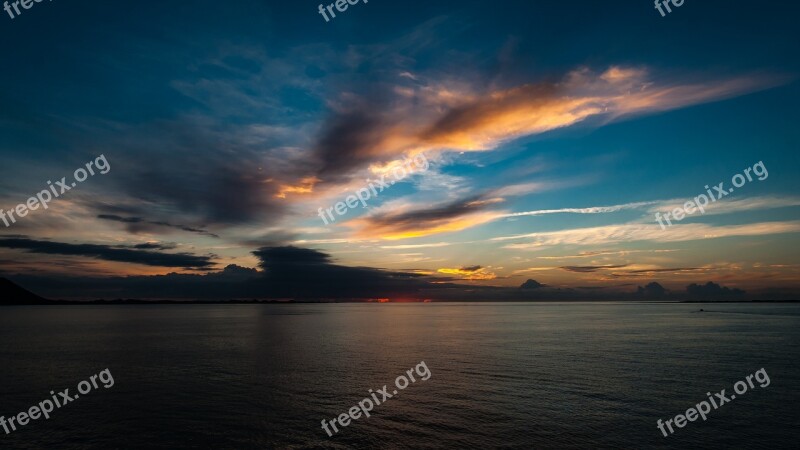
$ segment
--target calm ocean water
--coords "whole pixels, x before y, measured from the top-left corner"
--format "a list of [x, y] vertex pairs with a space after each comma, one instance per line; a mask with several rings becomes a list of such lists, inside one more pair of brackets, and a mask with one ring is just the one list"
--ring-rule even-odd
[[[116, 383], [109, 389], [100, 388], [53, 412], [50, 420], [39, 419], [5, 436], [0, 429], [0, 449], [48, 449], [451, 448], [797, 448], [800, 432], [800, 348], [800, 305], [573, 303], [501, 304], [432, 304], [378, 304], [7, 307], [0, 309], [0, 414], [9, 417], [68, 387], [73, 394], [79, 382], [108, 367]], [[705, 392], [732, 391], [734, 383], [763, 367], [772, 381], [768, 388], [755, 387], [710, 414], [707, 422], [693, 421], [666, 439], [656, 427], [657, 419], [669, 419], [706, 398]], [[329, 439], [321, 427], [321, 419], [333, 419], [367, 396], [369, 390], [388, 384], [423, 360], [433, 374], [427, 381], [418, 381]]]

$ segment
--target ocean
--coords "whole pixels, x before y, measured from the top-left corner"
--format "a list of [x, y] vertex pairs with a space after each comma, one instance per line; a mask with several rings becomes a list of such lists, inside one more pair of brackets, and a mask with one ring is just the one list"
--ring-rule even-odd
[[[689, 304], [609, 303], [501, 303], [43, 306], [17, 306], [0, 308], [0, 414], [8, 419], [67, 388], [74, 394], [79, 383], [106, 369], [113, 375], [113, 386], [98, 388], [7, 434], [0, 427], [0, 449], [265, 449], [290, 449], [617, 448], [728, 448], [767, 449], [796, 448], [800, 437], [800, 361], [800, 304]], [[657, 426], [657, 420], [669, 420], [725, 388], [730, 398], [735, 383], [763, 368], [771, 382], [764, 388], [757, 383], [743, 394], [665, 437]], [[395, 379], [411, 370], [416, 380], [371, 411], [329, 437], [320, 421], [335, 419], [385, 385], [396, 391]], [[431, 374], [425, 381], [413, 369], [423, 362]]]

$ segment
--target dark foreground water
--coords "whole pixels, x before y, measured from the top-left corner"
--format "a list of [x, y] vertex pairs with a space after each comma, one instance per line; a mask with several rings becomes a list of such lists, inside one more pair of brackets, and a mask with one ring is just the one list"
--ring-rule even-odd
[[[69, 387], [72, 396], [79, 382], [107, 368], [115, 378], [113, 388], [99, 388], [7, 435], [0, 428], [0, 448], [106, 449], [385, 448], [796, 448], [800, 434], [800, 350], [800, 305], [568, 304], [431, 304], [246, 305], [11, 307], [0, 308], [0, 414], [8, 418]], [[666, 439], [656, 427], [657, 419], [669, 419], [724, 388], [729, 397], [735, 383], [764, 367], [772, 384], [754, 388], [709, 414], [708, 420], [691, 422]], [[319, 422], [339, 415], [385, 384], [394, 391], [394, 379], [424, 360], [432, 375], [426, 382], [418, 379], [397, 395], [328, 439]]]

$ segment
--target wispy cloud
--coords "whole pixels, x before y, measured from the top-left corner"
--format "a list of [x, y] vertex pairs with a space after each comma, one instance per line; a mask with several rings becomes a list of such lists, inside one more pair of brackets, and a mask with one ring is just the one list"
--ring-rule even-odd
[[[492, 191], [482, 196], [474, 196], [442, 205], [430, 207], [416, 207], [412, 204], [392, 204], [390, 208], [378, 209], [373, 214], [354, 221], [352, 225], [361, 228], [357, 236], [366, 238], [397, 239], [426, 236], [446, 232], [458, 231], [506, 218], [537, 216], [556, 214], [609, 214], [624, 211], [642, 210], [643, 214], [642, 219], [655, 212], [669, 211], [682, 206], [685, 201], [673, 199], [625, 203], [617, 205], [534, 210], [513, 213], [493, 210], [493, 206], [504, 203], [502, 198], [493, 196], [500, 193], [501, 189]], [[791, 197], [767, 196], [717, 202], [709, 205], [705, 215], [716, 215], [795, 206], [800, 206], [800, 197]], [[540, 183], [510, 185], [507, 194], [515, 194], [519, 195], [536, 190]], [[518, 239], [529, 235], [501, 237], [492, 240]], [[616, 227], [636, 227], [635, 223]], [[645, 223], [640, 226], [644, 230], [651, 228]], [[547, 188], [555, 188], [556, 184], [546, 184]], [[631, 232], [632, 237], [642, 234]], [[507, 248], [522, 248], [519, 246], [510, 246]], [[673, 240], [686, 240], [684, 237]]]
[[552, 256], [538, 256], [537, 259], [550, 260], [575, 259], [581, 259], [614, 256], [626, 256], [630, 254], [653, 253], [666, 253], [675, 252], [678, 250], [620, 250], [618, 251], [591, 251], [581, 252], [576, 255]]
[[[800, 206], [800, 197], [786, 196], [760, 196], [758, 197], [725, 199], [710, 203], [706, 206], [704, 215], [717, 215], [760, 210], [775, 209], [787, 207]], [[657, 202], [648, 202], [651, 204], [655, 203], [648, 211], [649, 214], [662, 213], [672, 211], [677, 208], [683, 208], [684, 203], [692, 199], [674, 199], [670, 200], [664, 200]], [[699, 216], [700, 214], [697, 210], [693, 216]]]
[[800, 221], [787, 221], [783, 222], [766, 222], [742, 225], [718, 226], [713, 226], [705, 224], [683, 224], [675, 225], [667, 230], [663, 230], [657, 225], [636, 223], [535, 233], [492, 238], [491, 241], [503, 241], [524, 239], [530, 241], [522, 244], [509, 244], [503, 248], [522, 250], [535, 250], [560, 245], [603, 245], [611, 243], [639, 241], [666, 242], [674, 242], [721, 238], [736, 236], [753, 236], [800, 232]]
[[581, 208], [566, 208], [556, 209], [536, 210], [506, 214], [502, 217], [511, 217], [534, 216], [552, 214], [601, 214], [617, 212], [625, 210], [630, 210], [639, 209], [648, 206], [660, 204], [660, 201], [652, 201], [648, 202], [638, 202], [609, 206], [601, 206]]
[[499, 197], [511, 197], [535, 194], [572, 187], [588, 184], [592, 181], [587, 177], [582, 177], [579, 179], [557, 180], [552, 180], [537, 182], [524, 183], [506, 186], [493, 190], [492, 194]]
[[440, 243], [420, 244], [403, 245], [381, 246], [382, 249], [408, 249], [429, 248], [433, 248], [444, 247], [449, 246], [454, 244], [441, 242]]
[[[604, 214], [630, 210], [635, 210], [647, 208], [647, 214], [653, 214], [659, 212], [671, 211], [677, 208], [682, 208], [687, 199], [671, 199], [629, 203], [607, 206], [599, 206], [579, 208], [568, 208], [537, 210], [509, 213], [503, 217], [511, 217], [534, 216], [553, 214]], [[710, 203], [705, 209], [705, 215], [716, 215], [747, 211], [772, 209], [795, 206], [800, 206], [800, 198], [796, 197], [763, 196], [748, 198], [727, 200]]]

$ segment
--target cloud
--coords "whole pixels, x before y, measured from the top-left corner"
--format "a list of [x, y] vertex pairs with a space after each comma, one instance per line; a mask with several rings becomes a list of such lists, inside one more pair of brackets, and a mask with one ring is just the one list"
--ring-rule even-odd
[[143, 250], [169, 250], [173, 249], [177, 247], [177, 245], [172, 243], [168, 243], [146, 242], [148, 243], [137, 244], [132, 246], [133, 248]]
[[511, 217], [534, 216], [552, 214], [601, 214], [612, 213], [627, 210], [633, 210], [661, 203], [660, 201], [652, 201], [648, 202], [636, 202], [610, 206], [602, 206], [582, 208], [567, 208], [529, 211], [505, 214], [503, 217]]
[[345, 244], [354, 243], [355, 241], [349, 239], [339, 238], [337, 239], [328, 239], [306, 240], [299, 240], [291, 242], [292, 244], [301, 245], [308, 245], [331, 244]]
[[710, 266], [704, 267], [672, 267], [664, 268], [656, 266], [652, 266], [636, 264], [627, 265], [625, 270], [615, 271], [608, 276], [617, 279], [650, 277], [662, 274], [695, 274], [702, 275], [714, 271], [714, 268]]
[[[183, 116], [172, 120], [138, 124], [115, 124], [113, 131], [102, 129], [94, 131], [95, 139], [87, 146], [115, 148], [112, 153], [106, 152], [108, 159], [125, 168], [107, 181], [106, 191], [113, 201], [108, 205], [96, 205], [99, 214], [117, 216], [118, 221], [132, 219], [140, 222], [128, 222], [133, 229], [147, 225], [169, 227], [197, 233], [209, 233], [204, 227], [220, 228], [256, 223], [263, 226], [279, 222], [289, 210], [287, 202], [277, 196], [281, 189], [307, 171], [307, 154], [263, 140], [261, 134], [278, 132], [260, 129], [257, 125], [225, 122], [220, 119], [200, 116]], [[127, 206], [119, 208], [112, 206], [121, 204]]]
[[721, 99], [773, 86], [782, 81], [760, 77], [742, 77], [701, 82], [684, 81], [669, 83], [651, 77], [649, 69], [612, 66], [600, 75], [585, 67], [572, 71], [562, 80], [554, 83], [542, 82], [504, 89], [498, 89], [478, 95], [470, 95], [471, 99], [448, 110], [419, 135], [422, 143], [430, 147], [464, 151], [477, 150], [489, 150], [510, 139], [537, 134], [575, 124], [593, 116], [604, 116], [607, 122], [621, 117], [663, 111]]
[[[646, 209], [653, 211], [664, 211], [679, 204], [678, 200], [663, 200], [636, 202], [606, 206], [536, 210], [511, 213], [489, 212], [471, 217], [478, 210], [484, 209], [501, 201], [490, 196], [499, 194], [516, 195], [543, 187], [538, 183], [509, 186], [483, 195], [477, 195], [439, 207], [402, 212], [393, 207], [392, 212], [367, 217], [353, 222], [364, 227], [360, 235], [387, 238], [424, 236], [446, 231], [456, 231], [504, 218], [558, 214], [608, 214], [622, 211]], [[700, 230], [707, 230], [710, 225], [682, 224], [682, 231], [670, 236], [664, 236], [659, 228], [654, 228], [648, 225], [627, 224], [590, 229], [608, 234], [609, 243], [630, 240], [655, 240], [661, 242], [692, 240], [697, 238], [691, 236], [693, 229], [698, 239], [705, 237], [707, 233], [700, 234]], [[727, 204], [719, 202], [710, 207], [709, 214], [717, 214], [795, 206], [800, 205], [800, 199], [793, 197], [758, 197], [732, 201]], [[545, 235], [554, 240], [557, 232], [495, 238], [491, 240], [507, 240], [538, 236], [542, 241]], [[516, 244], [505, 247], [514, 249], [537, 248], [547, 244]], [[580, 231], [561, 231], [567, 240], [569, 235], [576, 239]], [[739, 227], [741, 233], [759, 232]], [[735, 229], [722, 229], [727, 233], [736, 233]], [[543, 184], [548, 188], [556, 187], [550, 184]], [[666, 231], [675, 232], [675, 226]]]
[[319, 265], [330, 264], [330, 255], [315, 250], [290, 246], [284, 247], [265, 247], [252, 252], [260, 261], [260, 266], [266, 270], [272, 267], [279, 267], [287, 265], [295, 265], [299, 266], [310, 265]]
[[642, 297], [649, 298], [661, 298], [665, 296], [668, 292], [663, 286], [656, 282], [650, 282], [645, 287], [637, 286], [637, 295]]
[[314, 185], [320, 181], [320, 179], [316, 177], [308, 177], [303, 179], [296, 185], [287, 185], [285, 184], [280, 187], [278, 193], [275, 194], [275, 197], [283, 199], [287, 198], [287, 194], [308, 194], [312, 193], [314, 189]]
[[729, 237], [736, 236], [757, 236], [800, 232], [800, 221], [786, 221], [782, 222], [765, 222], [741, 225], [715, 226], [704, 224], [677, 224], [664, 231], [657, 224], [642, 224], [636, 223], [585, 228], [571, 229], [492, 238], [491, 241], [502, 241], [524, 239], [531, 241], [527, 243], [507, 245], [503, 248], [522, 250], [540, 249], [560, 245], [605, 245], [610, 243], [640, 241], [665, 242], [676, 242]]
[[588, 183], [587, 177], [581, 177], [583, 178], [572, 180], [550, 181], [526, 183], [511, 185], [493, 190], [492, 194], [499, 197], [511, 197], [536, 193], [540, 193], [557, 189], [572, 187]]
[[508, 87], [495, 87], [483, 90], [470, 87], [478, 84], [421, 78], [399, 90], [403, 94], [391, 99], [386, 93], [392, 91], [385, 81], [368, 87], [362, 94], [350, 93], [327, 120], [313, 152], [322, 165], [317, 174], [324, 181], [339, 181], [340, 177], [372, 161], [419, 153], [434, 154], [439, 151], [484, 151], [494, 149], [505, 142], [522, 137], [535, 135], [577, 124], [593, 117], [599, 118], [598, 124], [604, 124], [621, 118], [670, 110], [732, 97], [772, 87], [787, 82], [784, 78], [746, 75], [724, 79], [693, 80], [689, 77], [670, 82], [653, 75], [648, 68], [612, 66], [603, 72], [580, 68], [567, 73], [558, 81], [543, 81]]
[[666, 273], [684, 272], [703, 271], [708, 271], [708, 268], [688, 267], [678, 267], [676, 268], [659, 268], [641, 269], [625, 271], [626, 273], [637, 274], [643, 274]]
[[219, 238], [219, 236], [206, 230], [183, 225], [177, 225], [162, 221], [153, 221], [138, 217], [123, 217], [111, 214], [101, 214], [96, 217], [103, 220], [120, 222], [128, 225], [127, 228], [130, 233], [138, 233], [151, 231], [154, 227], [164, 227], [173, 228], [188, 232], [195, 233], [212, 237]]
[[211, 257], [193, 255], [185, 253], [165, 253], [146, 250], [128, 249], [105, 245], [89, 244], [72, 244], [21, 238], [0, 238], [0, 247], [5, 248], [23, 250], [32, 253], [81, 256], [103, 260], [162, 267], [207, 268], [215, 265]]
[[603, 266], [567, 266], [559, 267], [564, 271], [580, 273], [589, 273], [596, 272], [601, 270], [622, 268], [628, 265], [605, 265]]
[[695, 297], [710, 298], [714, 298], [736, 296], [741, 296], [746, 292], [737, 288], [731, 289], [720, 285], [710, 281], [703, 285], [699, 285], [694, 283], [687, 286], [686, 290], [689, 295]]
[[577, 259], [594, 258], [602, 256], [626, 256], [630, 254], [643, 253], [665, 253], [674, 252], [678, 250], [626, 250], [612, 251], [609, 250], [605, 251], [589, 251], [581, 252], [576, 255], [552, 256], [540, 256], [536, 259], [552, 260], [569, 259]]
[[436, 271], [439, 273], [452, 275], [465, 280], [491, 280], [497, 278], [497, 275], [486, 268], [479, 266], [467, 266], [469, 267], [453, 268], [441, 268]]
[[393, 205], [391, 209], [378, 210], [369, 216], [353, 220], [348, 224], [358, 229], [355, 235], [365, 238], [377, 238], [391, 240], [425, 236], [440, 233], [457, 231], [493, 221], [498, 218], [499, 213], [484, 210], [497, 203], [498, 199], [488, 198], [479, 195], [426, 208], [399, 208]]
[[318, 178], [329, 182], [342, 181], [342, 177], [376, 160], [382, 155], [397, 154], [401, 152], [386, 152], [386, 148], [393, 148], [392, 142], [393, 128], [380, 111], [386, 107], [382, 103], [369, 103], [356, 106], [357, 109], [336, 113], [326, 123], [314, 149], [314, 153], [321, 162], [321, 166], [318, 172]]
[[334, 264], [328, 254], [316, 250], [289, 246], [262, 247], [252, 253], [260, 262], [264, 275], [259, 285], [263, 287], [262, 293], [267, 293], [271, 296], [284, 297], [319, 298], [340, 298], [347, 297], [358, 298], [387, 297], [392, 298], [413, 296], [421, 289], [430, 285], [425, 277], [415, 273], [395, 272], [372, 268], [342, 266]]
[[[556, 214], [607, 214], [631, 210], [649, 209], [649, 214], [654, 212], [671, 210], [677, 207], [682, 207], [684, 200], [656, 200], [652, 201], [634, 202], [615, 205], [578, 208], [568, 208], [537, 210], [500, 214], [487, 218], [490, 221], [507, 218]], [[722, 214], [747, 211], [797, 206], [800, 205], [800, 198], [794, 197], [755, 197], [755, 198], [735, 200], [713, 203], [707, 208], [707, 215]], [[662, 236], [649, 226], [631, 224], [603, 227], [594, 229], [606, 232], [613, 231], [608, 239], [614, 239], [614, 234], [623, 235], [627, 233], [632, 236], [628, 239], [617, 238], [616, 241], [635, 240], [656, 240], [662, 242], [690, 240], [696, 239], [689, 235], [692, 229], [699, 229], [711, 226], [683, 224], [684, 228], [682, 233], [668, 237]], [[539, 183], [533, 183], [528, 185], [519, 185], [509, 186], [507, 194], [519, 194], [526, 193], [528, 188], [533, 188]], [[538, 248], [544, 244], [518, 244], [506, 246], [513, 249]], [[530, 235], [493, 238], [492, 240], [506, 240], [545, 235], [535, 233]], [[491, 192], [493, 194], [503, 193], [505, 187]], [[667, 231], [675, 231], [673, 226]], [[727, 232], [735, 232], [728, 228]], [[474, 225], [484, 224], [483, 221]], [[556, 235], [550, 234], [551, 238]], [[576, 231], [573, 235], [580, 233]]]
[[382, 249], [407, 249], [428, 248], [436, 248], [450, 246], [454, 244], [450, 243], [439, 242], [441, 243], [419, 244], [396, 245], [386, 246], [381, 246]]
[[522, 284], [521, 284], [519, 288], [522, 289], [538, 289], [544, 287], [545, 287], [545, 285], [538, 282], [537, 281], [532, 279], [529, 279]]
[[[279, 105], [245, 104], [243, 113], [249, 120], [233, 124], [207, 116], [190, 116], [171, 121], [135, 126], [118, 126], [107, 144], [121, 150], [114, 158], [129, 169], [114, 178], [132, 204], [158, 205], [158, 217], [170, 217], [170, 221], [142, 219], [150, 215], [145, 207], [125, 215], [117, 214], [118, 219], [141, 219], [139, 223], [128, 222], [131, 231], [149, 225], [213, 235], [203, 228], [172, 223], [203, 223], [215, 228], [253, 223], [277, 223], [291, 213], [296, 196], [311, 201], [338, 185], [352, 183], [365, 167], [424, 152], [434, 160], [443, 151], [491, 150], [506, 141], [572, 125], [594, 116], [615, 120], [622, 116], [663, 110], [724, 98], [764, 88], [777, 81], [764, 78], [741, 77], [724, 80], [664, 82], [644, 68], [611, 67], [600, 73], [581, 68], [565, 74], [561, 80], [503, 87], [475, 88], [488, 85], [478, 80], [444, 80], [434, 74], [414, 73], [412, 77], [396, 75], [408, 70], [379, 71], [354, 92], [352, 84], [341, 90], [341, 97], [329, 100], [329, 114], [321, 123], [314, 121], [274, 124], [258, 123], [256, 111], [280, 109]], [[207, 86], [204, 80], [176, 83], [176, 89], [211, 107], [210, 99], [226, 98], [217, 91], [231, 88], [239, 96], [251, 90], [263, 91], [256, 80], [265, 75], [262, 69], [255, 78], [244, 81], [225, 80]], [[478, 215], [435, 225], [415, 236], [462, 229], [491, 220], [492, 216]], [[558, 182], [513, 185], [498, 190], [499, 197], [554, 189]], [[273, 61], [260, 52], [239, 52], [238, 57], [286, 73], [285, 62]], [[366, 235], [402, 236], [406, 233], [383, 232], [379, 219], [364, 221]], [[223, 54], [209, 63], [224, 70], [244, 73], [230, 64]], [[394, 86], [406, 88], [406, 95], [392, 94]], [[310, 53], [294, 55], [304, 62]]]
[[[800, 197], [786, 196], [761, 196], [752, 198], [730, 199], [726, 198], [723, 200], [709, 203], [705, 208], [704, 216], [728, 214], [738, 212], [746, 212], [760, 210], [776, 209], [787, 207], [800, 206]], [[683, 209], [684, 204], [693, 198], [681, 199], [664, 200], [657, 202], [647, 202], [648, 205], [655, 203], [648, 211], [648, 214], [653, 215], [656, 213], [661, 213], [670, 212], [677, 208]], [[700, 215], [698, 211], [695, 211], [694, 216]], [[686, 217], [692, 217], [690, 214]]]

